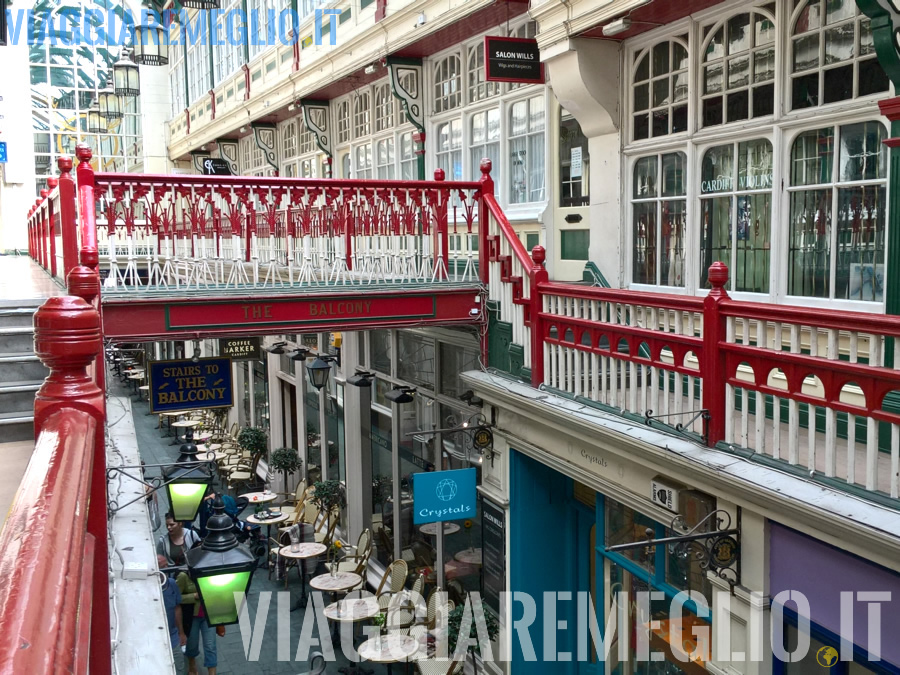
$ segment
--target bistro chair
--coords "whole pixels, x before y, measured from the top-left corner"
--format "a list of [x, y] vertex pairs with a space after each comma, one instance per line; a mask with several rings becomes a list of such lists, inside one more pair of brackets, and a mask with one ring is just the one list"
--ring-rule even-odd
[[339, 560], [331, 563], [329, 570], [336, 567], [338, 572], [343, 572], [347, 571], [356, 573], [364, 577], [371, 551], [371, 541], [372, 539], [370, 530], [366, 527], [360, 535], [356, 546], [351, 548], [355, 548], [356, 554], [346, 554]]
[[412, 597], [405, 593], [396, 593], [391, 596], [387, 607], [384, 611], [385, 619], [383, 630], [385, 634], [408, 635], [415, 621], [416, 607]]
[[400, 559], [392, 562], [385, 571], [382, 579], [375, 594], [378, 600], [379, 606], [383, 611], [387, 609], [392, 596], [401, 592], [404, 588], [408, 575], [408, 567], [406, 561]]
[[428, 660], [419, 660], [414, 662], [417, 672], [421, 675], [456, 675], [463, 672], [464, 666], [463, 662], [454, 661], [449, 663], [445, 660], [440, 660], [430, 659]]
[[304, 502], [306, 501], [307, 493], [307, 484], [305, 480], [301, 480], [298, 484], [292, 499], [288, 498], [283, 501], [280, 507], [282, 513], [292, 514], [297, 510], [302, 511]]
[[314, 533], [316, 543], [322, 543], [330, 547], [334, 539], [334, 534], [339, 518], [339, 509], [335, 509], [322, 521], [327, 525], [324, 530], [320, 530]]

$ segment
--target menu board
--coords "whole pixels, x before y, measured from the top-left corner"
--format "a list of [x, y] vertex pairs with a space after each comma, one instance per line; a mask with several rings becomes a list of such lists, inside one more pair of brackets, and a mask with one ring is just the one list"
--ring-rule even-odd
[[506, 587], [505, 528], [505, 510], [488, 499], [482, 499], [482, 553], [483, 557], [482, 580], [482, 594], [483, 600], [499, 617], [500, 611], [500, 598]]

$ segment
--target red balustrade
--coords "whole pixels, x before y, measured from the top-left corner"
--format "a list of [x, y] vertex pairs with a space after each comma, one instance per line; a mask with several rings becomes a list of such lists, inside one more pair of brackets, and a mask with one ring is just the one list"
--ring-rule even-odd
[[824, 477], [895, 497], [900, 496], [900, 318], [857, 312], [824, 312], [807, 308], [734, 301], [725, 292], [729, 272], [723, 263], [715, 263], [708, 273], [712, 288], [705, 298], [599, 288], [547, 281], [541, 246], [529, 255], [487, 189], [482, 198], [482, 278], [504, 321], [511, 325], [515, 350], [521, 349], [522, 361], [509, 363], [514, 375], [529, 376], [534, 387], [545, 387], [654, 422], [653, 418], [674, 428], [695, 432], [709, 444], [752, 449], [758, 454]]

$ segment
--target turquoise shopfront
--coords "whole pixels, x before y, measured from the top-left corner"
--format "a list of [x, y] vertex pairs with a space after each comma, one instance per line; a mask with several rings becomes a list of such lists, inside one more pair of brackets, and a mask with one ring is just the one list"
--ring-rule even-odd
[[[608, 552], [605, 547], [674, 535], [669, 527], [608, 496], [601, 494], [523, 453], [512, 449], [510, 453], [510, 591], [530, 595], [536, 615], [528, 625], [528, 601], [514, 594], [511, 610], [511, 671], [518, 675], [531, 673], [645, 675], [705, 674], [709, 647], [712, 589], [697, 560], [676, 547], [663, 545], [639, 547], [620, 552]], [[588, 621], [592, 611], [604, 642], [610, 641], [608, 659], [592, 647]], [[617, 598], [627, 617], [611, 632], [606, 626], [613, 598]], [[671, 615], [673, 598], [681, 591], [692, 591], [692, 599], [684, 602], [683, 615]], [[676, 622], [684, 628], [680, 654], [669, 644]], [[656, 661], [643, 661], [638, 658], [642, 645], [659, 654]], [[642, 603], [643, 591], [658, 591]]]

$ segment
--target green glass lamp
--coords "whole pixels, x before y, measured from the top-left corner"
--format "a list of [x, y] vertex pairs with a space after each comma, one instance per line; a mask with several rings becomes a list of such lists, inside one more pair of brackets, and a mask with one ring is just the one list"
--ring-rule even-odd
[[186, 443], [180, 447], [180, 455], [175, 466], [168, 469], [165, 474], [169, 501], [176, 521], [191, 522], [195, 519], [209, 486], [213, 479], [207, 465], [198, 460], [197, 455], [198, 449], [189, 435]]
[[210, 626], [226, 625], [237, 623], [243, 602], [235, 599], [235, 593], [245, 600], [258, 559], [244, 546], [238, 543], [233, 532], [232, 519], [224, 513], [224, 503], [218, 495], [212, 505], [214, 513], [207, 522], [208, 535], [199, 547], [187, 551], [186, 556], [189, 574], [196, 584]]

